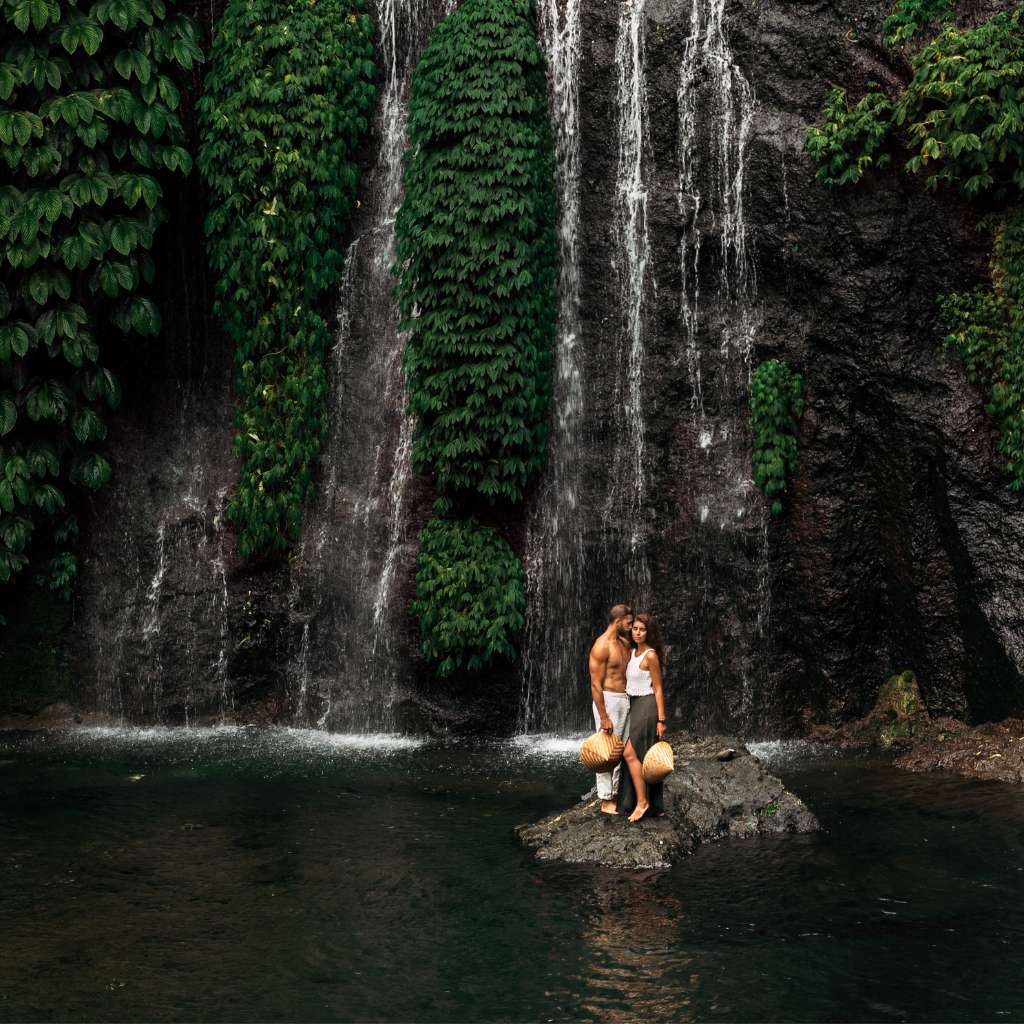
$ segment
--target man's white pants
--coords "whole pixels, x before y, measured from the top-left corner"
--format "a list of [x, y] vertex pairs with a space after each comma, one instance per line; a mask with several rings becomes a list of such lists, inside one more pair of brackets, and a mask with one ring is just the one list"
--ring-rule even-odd
[[[630, 702], [627, 694], [603, 690], [603, 695], [606, 712], [613, 724], [613, 732], [625, 743], [628, 738], [628, 726]], [[602, 800], [612, 800], [617, 794], [622, 765], [621, 760], [612, 772], [596, 773], [598, 797]], [[596, 704], [592, 704], [596, 728], [601, 729], [600, 717]]]

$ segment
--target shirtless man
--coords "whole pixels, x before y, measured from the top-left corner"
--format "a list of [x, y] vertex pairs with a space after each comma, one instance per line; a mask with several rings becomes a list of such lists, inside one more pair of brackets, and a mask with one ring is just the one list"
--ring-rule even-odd
[[[628, 736], [629, 698], [626, 694], [626, 681], [625, 674], [630, 652], [628, 640], [633, 619], [633, 610], [625, 604], [616, 604], [609, 610], [609, 625], [593, 644], [589, 657], [589, 668], [595, 723], [598, 729], [621, 737], [624, 743]], [[613, 772], [597, 773], [597, 789], [602, 812], [616, 815], [616, 796], [622, 764], [616, 766]]]

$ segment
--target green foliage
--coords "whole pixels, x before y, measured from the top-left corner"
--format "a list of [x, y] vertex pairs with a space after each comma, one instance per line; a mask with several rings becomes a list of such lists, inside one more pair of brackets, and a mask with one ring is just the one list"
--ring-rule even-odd
[[[879, 153], [893, 129], [900, 128], [914, 154], [904, 166], [909, 173], [925, 172], [928, 187], [951, 184], [973, 198], [987, 193], [1000, 201], [1024, 189], [1024, 7], [1012, 12], [1000, 11], [978, 27], [966, 31], [950, 25], [912, 57], [912, 78], [895, 103], [881, 93], [873, 90], [850, 109], [843, 88], [833, 87], [823, 110], [824, 124], [808, 129], [806, 148], [820, 165], [817, 178], [829, 186], [855, 184], [871, 166], [882, 167], [890, 160], [888, 154]], [[936, 9], [939, 4], [902, 4], [908, 12]]]
[[1024, 211], [1017, 209], [997, 226], [992, 271], [992, 288], [948, 296], [943, 301], [943, 313], [952, 330], [945, 342], [957, 351], [964, 363], [971, 382], [983, 387], [989, 395], [988, 412], [998, 418], [1000, 425], [999, 450], [1006, 460], [1012, 490], [1024, 492]]
[[802, 376], [794, 373], [785, 362], [773, 359], [759, 365], [753, 375], [751, 389], [751, 409], [754, 440], [753, 451], [753, 469], [754, 481], [772, 503], [771, 512], [775, 517], [783, 512], [781, 496], [786, 491], [786, 475], [795, 469], [797, 458], [797, 440], [798, 420], [804, 409]]
[[366, 130], [375, 98], [372, 27], [362, 0], [231, 0], [217, 27], [199, 112], [202, 141], [198, 163], [210, 190], [211, 208], [206, 224], [210, 263], [218, 275], [215, 307], [237, 347], [239, 410], [235, 448], [243, 461], [239, 490], [228, 511], [240, 531], [240, 549], [245, 556], [283, 551], [299, 534], [302, 504], [311, 490], [311, 468], [326, 430], [328, 326], [320, 310], [325, 292], [340, 281], [342, 232], [354, 204], [358, 173], [354, 154]]
[[535, 34], [530, 0], [467, 0], [432, 33], [415, 72], [409, 114], [410, 148], [405, 165], [405, 197], [396, 226], [399, 282], [397, 291], [409, 339], [405, 359], [411, 411], [418, 422], [412, 459], [419, 470], [433, 473], [444, 508], [452, 495], [477, 493], [489, 499], [521, 500], [529, 478], [541, 468], [545, 459], [550, 399], [550, 361], [557, 314], [555, 297], [558, 263], [553, 148], [547, 109], [545, 68]]
[[909, 42], [927, 26], [936, 22], [946, 22], [953, 16], [956, 0], [898, 0], [892, 11], [883, 24], [883, 29], [890, 44], [895, 45]]
[[498, 659], [514, 660], [517, 641], [525, 620], [525, 599], [523, 566], [506, 542], [493, 530], [472, 520], [456, 522], [434, 519], [420, 533], [420, 547], [417, 559], [416, 594], [412, 609], [420, 622], [423, 654], [436, 665], [437, 676], [443, 677], [461, 669], [473, 671], [486, 667]]
[[161, 180], [170, 172], [187, 173], [191, 165], [178, 115], [179, 94], [171, 76], [202, 59], [194, 23], [185, 15], [169, 13], [162, 0], [0, 0], [0, 165], [4, 169], [0, 199], [0, 579], [7, 583], [28, 566], [32, 550], [51, 553], [42, 577], [59, 593], [69, 594], [76, 564], [72, 553], [55, 551], [74, 531], [66, 511], [71, 487], [99, 488], [110, 478], [110, 465], [97, 448], [107, 433], [100, 413], [119, 404], [120, 387], [106, 363], [117, 335], [153, 336], [160, 328], [159, 314], [145, 292], [153, 277], [152, 243], [163, 214]]
[[913, 57], [913, 76], [894, 112], [894, 123], [904, 127], [916, 152], [906, 165], [908, 172], [926, 171], [929, 188], [945, 182], [957, 186], [971, 198], [984, 193], [1015, 194], [1024, 189], [1024, 24], [1024, 7], [1013, 12], [1001, 11], [977, 28], [967, 32], [951, 26]]
[[888, 154], [878, 152], [885, 143], [889, 133], [893, 107], [889, 99], [882, 93], [875, 91], [869, 92], [852, 108], [848, 105], [846, 89], [836, 86], [831, 90], [823, 111], [824, 125], [809, 128], [806, 138], [807, 150], [820, 165], [816, 178], [830, 188], [857, 183], [871, 167], [884, 168], [892, 161]]

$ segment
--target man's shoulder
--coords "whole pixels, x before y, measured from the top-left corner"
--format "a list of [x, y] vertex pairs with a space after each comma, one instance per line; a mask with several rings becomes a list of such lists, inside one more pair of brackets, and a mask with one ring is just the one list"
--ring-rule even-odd
[[591, 653], [598, 656], [602, 655], [607, 656], [609, 649], [607, 637], [602, 634], [596, 638], [591, 649]]

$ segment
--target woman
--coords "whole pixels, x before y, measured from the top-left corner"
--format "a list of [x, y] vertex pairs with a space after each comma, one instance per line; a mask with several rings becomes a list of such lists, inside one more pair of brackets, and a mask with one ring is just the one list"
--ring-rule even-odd
[[633, 621], [631, 633], [635, 649], [626, 668], [626, 691], [630, 699], [628, 738], [623, 755], [628, 769], [628, 777], [624, 772], [620, 783], [616, 812], [629, 814], [629, 822], [639, 821], [646, 813], [659, 814], [663, 811], [662, 784], [648, 786], [643, 779], [642, 762], [649, 748], [667, 732], [662, 673], [664, 658], [660, 636], [656, 623], [648, 614], [638, 614]]

